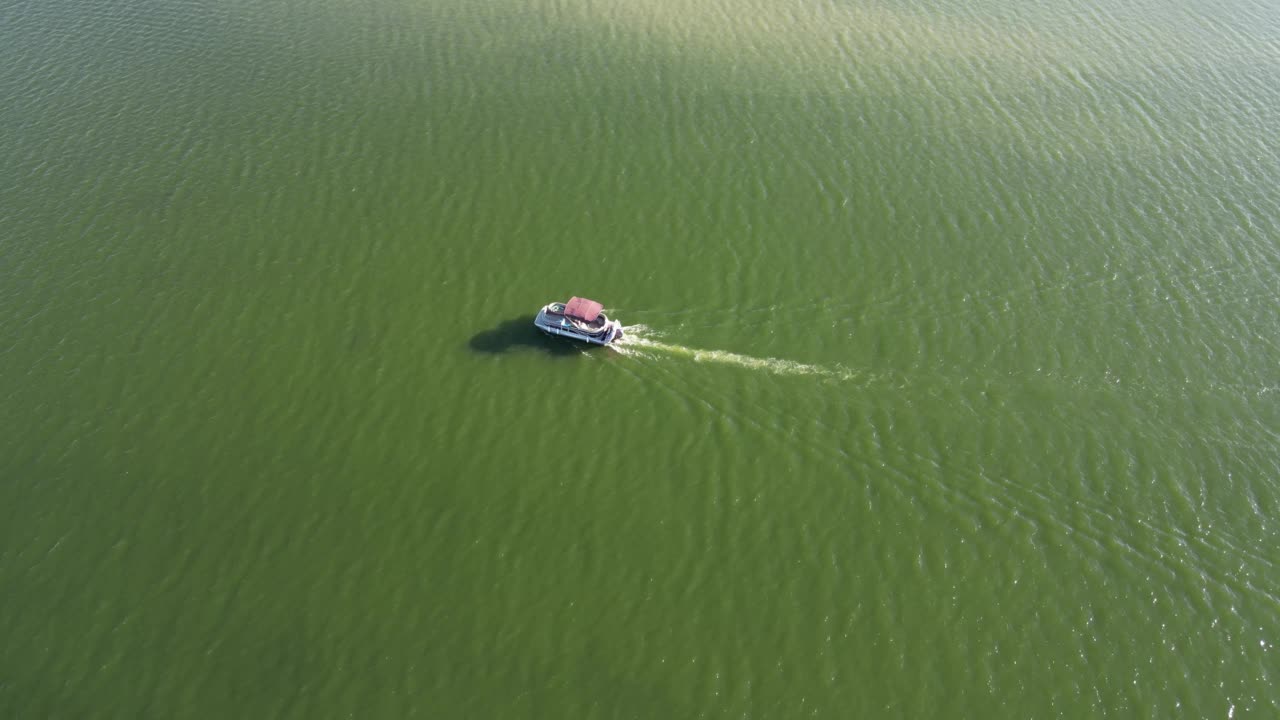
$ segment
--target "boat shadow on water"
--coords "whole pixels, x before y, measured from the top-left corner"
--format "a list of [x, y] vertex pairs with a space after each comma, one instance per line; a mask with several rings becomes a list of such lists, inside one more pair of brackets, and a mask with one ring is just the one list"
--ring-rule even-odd
[[488, 354], [503, 354], [528, 350], [542, 351], [549, 355], [566, 357], [580, 355], [584, 350], [594, 347], [581, 343], [575, 343], [559, 338], [551, 337], [538, 330], [533, 323], [534, 319], [532, 315], [518, 317], [504, 322], [495, 327], [479, 332], [469, 340], [468, 344], [472, 351]]

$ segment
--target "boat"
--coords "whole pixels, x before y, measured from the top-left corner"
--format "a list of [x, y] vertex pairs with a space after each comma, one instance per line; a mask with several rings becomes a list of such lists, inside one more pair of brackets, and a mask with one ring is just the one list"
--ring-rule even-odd
[[623, 338], [623, 327], [619, 321], [609, 319], [603, 311], [602, 303], [574, 296], [567, 303], [553, 302], [545, 305], [539, 312], [534, 321], [535, 326], [549, 335], [564, 337], [598, 345], [607, 345]]

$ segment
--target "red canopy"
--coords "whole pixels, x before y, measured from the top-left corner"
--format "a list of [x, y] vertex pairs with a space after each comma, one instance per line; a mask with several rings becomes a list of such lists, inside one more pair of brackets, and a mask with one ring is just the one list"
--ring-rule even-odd
[[596, 320], [603, 308], [602, 304], [598, 302], [584, 298], [580, 298], [575, 296], [567, 304], [565, 310], [566, 315], [580, 319], [586, 322], [592, 322]]

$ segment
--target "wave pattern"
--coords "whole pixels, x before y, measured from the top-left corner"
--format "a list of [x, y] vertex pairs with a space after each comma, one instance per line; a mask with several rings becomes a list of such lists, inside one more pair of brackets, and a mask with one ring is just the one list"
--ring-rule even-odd
[[[0, 9], [0, 632], [0, 716], [778, 717], [915, 716], [1273, 716], [1280, 708], [1275, 672], [1280, 444], [1278, 241], [1280, 16], [1262, 0], [1179, 7], [1150, 2], [894, 3], [651, 0], [170, 2], [45, 0]], [[571, 292], [601, 298], [630, 326], [615, 349], [582, 348], [536, 334], [532, 311]]]

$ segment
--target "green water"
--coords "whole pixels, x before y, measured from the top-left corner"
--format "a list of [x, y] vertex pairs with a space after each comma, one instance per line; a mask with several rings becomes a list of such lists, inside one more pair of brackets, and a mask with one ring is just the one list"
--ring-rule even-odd
[[[7, 1], [0, 11], [0, 717], [899, 718], [1274, 718], [1280, 711], [1280, 289], [1280, 10], [1263, 0], [1200, 2], [598, 0]], [[540, 305], [576, 294], [600, 299], [630, 329], [623, 346], [588, 350], [539, 337], [529, 323]]]

